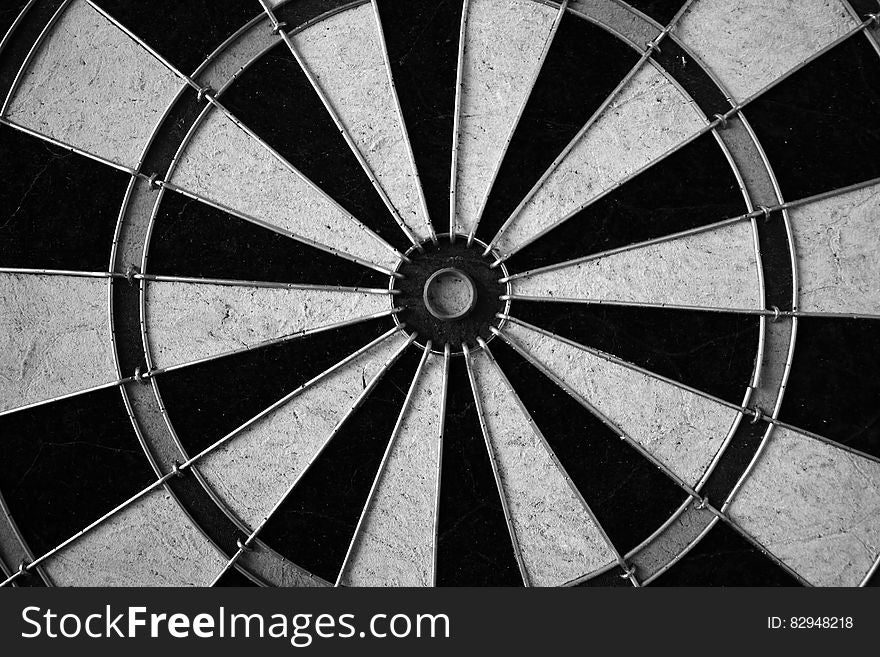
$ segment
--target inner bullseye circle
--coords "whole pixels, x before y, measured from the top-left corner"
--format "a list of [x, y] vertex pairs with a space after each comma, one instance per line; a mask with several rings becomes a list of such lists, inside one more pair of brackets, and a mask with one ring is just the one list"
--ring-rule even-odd
[[437, 271], [428, 278], [424, 287], [423, 297], [426, 308], [434, 316], [443, 320], [454, 320], [465, 316], [473, 309], [476, 303], [476, 288], [472, 279], [465, 273], [455, 268], [445, 268]]

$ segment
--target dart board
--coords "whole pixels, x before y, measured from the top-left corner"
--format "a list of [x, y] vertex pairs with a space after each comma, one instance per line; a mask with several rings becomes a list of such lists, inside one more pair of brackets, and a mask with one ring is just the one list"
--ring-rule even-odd
[[876, 0], [185, 0], [4, 0], [0, 13], [0, 576], [5, 586], [684, 586], [855, 586], [877, 584], [880, 524], [880, 5]]

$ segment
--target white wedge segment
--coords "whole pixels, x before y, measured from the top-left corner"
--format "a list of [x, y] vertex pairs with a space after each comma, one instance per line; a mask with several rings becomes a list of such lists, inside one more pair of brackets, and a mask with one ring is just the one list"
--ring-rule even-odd
[[434, 515], [438, 450], [437, 436], [441, 409], [440, 400], [443, 364], [441, 357], [431, 356], [427, 362], [370, 505], [341, 582], [349, 586], [430, 586], [432, 581], [432, 563], [434, 536]]
[[405, 342], [403, 334], [398, 332], [338, 370], [313, 385], [243, 431], [233, 439], [203, 459], [198, 467], [212, 487], [237, 515], [251, 528], [255, 528], [301, 473], [308, 462], [332, 434], [334, 427], [349, 413], [358, 397], [370, 381], [389, 361]]
[[518, 245], [574, 212], [589, 201], [693, 135], [706, 125], [706, 119], [680, 90], [655, 66], [647, 63], [623, 88], [616, 99], [603, 112], [525, 205], [499, 239], [497, 246], [502, 255], [508, 253]]
[[198, 531], [166, 490], [159, 488], [112, 516], [44, 562], [43, 567], [54, 584], [60, 586], [207, 586], [226, 561], [202, 533]]
[[456, 205], [458, 233], [469, 234], [478, 218], [478, 214], [523, 102], [529, 93], [558, 10], [550, 6], [530, 0], [470, 0], [466, 27], [461, 96], [460, 131]]
[[317, 80], [380, 184], [405, 223], [420, 240], [430, 238], [430, 229], [420, 203], [417, 179], [410, 164], [399, 115], [389, 81], [373, 8], [367, 3], [333, 16], [293, 36], [294, 45]]
[[325, 246], [391, 269], [397, 264], [397, 258], [388, 247], [327, 196], [309, 183], [298, 173], [285, 166], [276, 156], [219, 110], [214, 109], [209, 111], [186, 146], [170, 181], [183, 189], [208, 199], [215, 203]]
[[880, 554], [880, 464], [792, 430], [776, 427], [765, 449], [728, 510], [731, 517], [766, 548], [810, 583], [817, 586], [858, 586]]
[[695, 234], [562, 267], [512, 281], [512, 294], [540, 298], [582, 299], [699, 306], [713, 308], [757, 309], [762, 307], [757, 263], [751, 225], [746, 221], [709, 232]]
[[777, 0], [773, 2], [762, 0], [697, 0], [676, 25], [674, 33], [716, 76], [736, 101], [743, 101], [777, 79], [857, 25], [842, 0]]
[[489, 436], [496, 458], [514, 529], [531, 584], [537, 586], [557, 586], [597, 570], [615, 560], [615, 556], [584, 506], [565, 479], [541, 439], [535, 432], [495, 365], [481, 352], [477, 352], [472, 360]]
[[152, 133], [164, 112], [182, 86], [183, 82], [116, 26], [83, 0], [75, 0], [63, 14], [39, 49], [27, 70], [7, 111], [10, 120], [43, 135], [66, 143], [103, 158], [135, 169]]
[[880, 315], [880, 233], [876, 221], [880, 213], [880, 184], [847, 193], [790, 210], [790, 215], [798, 264], [800, 310], [818, 312], [845, 312]]
[[251, 347], [265, 341], [320, 327], [364, 317], [390, 309], [389, 296], [348, 291], [263, 288], [153, 281], [147, 284], [146, 307], [148, 336], [155, 367], [172, 366], [246, 347]]
[[118, 380], [112, 350], [112, 342], [107, 315], [108, 299], [108, 282], [104, 279], [0, 273], [0, 411], [6, 410]]
[[704, 474], [729, 433], [738, 414], [730, 408], [662, 380], [609, 361], [589, 352], [518, 325], [509, 325], [504, 330], [514, 341], [560, 379], [628, 436], [690, 486], [694, 486]]

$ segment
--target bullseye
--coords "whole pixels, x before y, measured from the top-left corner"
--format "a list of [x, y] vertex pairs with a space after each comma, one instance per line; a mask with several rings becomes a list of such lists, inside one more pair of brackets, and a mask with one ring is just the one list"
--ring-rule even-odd
[[450, 320], [457, 319], [466, 315], [473, 309], [476, 302], [476, 290], [474, 282], [466, 273], [454, 268], [444, 268], [431, 275], [425, 284], [423, 298], [426, 307], [431, 314], [441, 320]]
[[391, 282], [391, 288], [395, 293], [395, 306], [401, 310], [394, 316], [409, 332], [417, 334], [417, 342], [423, 345], [430, 341], [439, 353], [447, 343], [455, 355], [463, 353], [462, 344], [477, 348], [480, 340], [491, 341], [494, 336], [491, 329], [500, 326], [499, 315], [504, 315], [509, 304], [505, 297], [509, 292], [509, 287], [499, 282], [499, 278], [507, 275], [506, 269], [498, 270], [490, 267], [496, 256], [493, 250], [489, 256], [483, 256], [486, 244], [474, 238], [469, 245], [466, 235], [452, 241], [446, 233], [437, 242], [427, 241], [407, 252], [408, 262], [402, 262]]

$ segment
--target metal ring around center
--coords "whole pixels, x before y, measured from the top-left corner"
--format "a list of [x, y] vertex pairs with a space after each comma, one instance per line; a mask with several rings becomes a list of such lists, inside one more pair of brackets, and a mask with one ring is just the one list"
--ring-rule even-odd
[[[476, 287], [470, 276], [458, 269], [449, 267], [441, 269], [433, 273], [426, 281], [423, 292], [423, 299], [426, 307], [431, 314], [441, 320], [454, 320], [465, 316], [473, 309], [476, 303]], [[448, 276], [454, 276], [460, 278], [464, 283], [466, 297], [461, 309], [454, 312], [450, 312], [436, 305], [431, 299], [430, 293], [433, 287], [437, 285], [441, 279]]]

